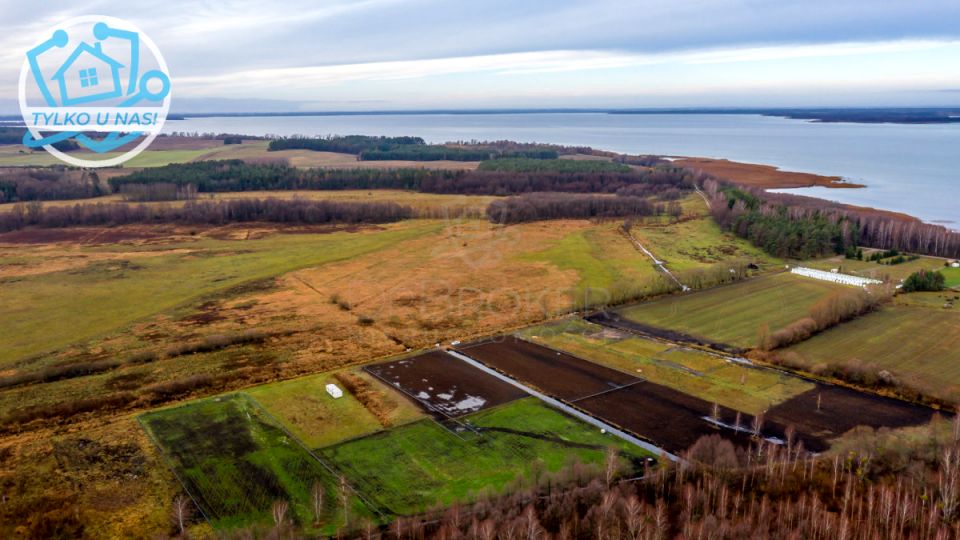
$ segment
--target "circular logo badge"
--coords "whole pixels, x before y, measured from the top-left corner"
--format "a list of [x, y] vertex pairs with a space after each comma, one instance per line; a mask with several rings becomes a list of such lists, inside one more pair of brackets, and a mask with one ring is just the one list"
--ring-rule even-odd
[[170, 107], [171, 85], [167, 65], [155, 43], [134, 25], [124, 20], [102, 16], [85, 16], [66, 21], [50, 29], [36, 46], [27, 51], [19, 79], [19, 103], [26, 129], [23, 142], [28, 148], [42, 148], [66, 163], [82, 167], [103, 167], [120, 165], [146, 149], [162, 129]]

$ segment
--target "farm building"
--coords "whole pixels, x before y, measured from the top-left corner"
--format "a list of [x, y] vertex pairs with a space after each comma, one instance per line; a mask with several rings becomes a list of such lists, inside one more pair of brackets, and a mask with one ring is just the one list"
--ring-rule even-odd
[[791, 273], [803, 276], [822, 280], [840, 284], [861, 287], [865, 287], [872, 284], [881, 284], [881, 280], [866, 278], [840, 273], [837, 269], [830, 272], [803, 267], [795, 267], [791, 269]]
[[332, 383], [328, 383], [325, 388], [328, 394], [335, 399], [342, 397], [343, 393], [341, 389], [336, 385]]

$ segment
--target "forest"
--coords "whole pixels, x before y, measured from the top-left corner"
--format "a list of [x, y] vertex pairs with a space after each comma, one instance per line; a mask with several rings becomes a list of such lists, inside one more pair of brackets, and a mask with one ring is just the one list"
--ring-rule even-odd
[[312, 137], [296, 136], [279, 138], [271, 140], [267, 149], [271, 151], [294, 149], [302, 149], [353, 154], [359, 154], [367, 150], [379, 149], [383, 150], [402, 145], [426, 145], [425, 141], [419, 137], [397, 137], [350, 135], [346, 136]]
[[72, 169], [65, 167], [50, 167], [46, 168], [11, 168], [0, 170], [0, 203], [19, 202], [42, 200], [65, 200], [95, 197], [106, 194], [100, 186], [99, 179], [96, 172]]
[[131, 184], [172, 183], [179, 185], [193, 184], [201, 192], [314, 189], [324, 190], [365, 189], [401, 189], [432, 193], [487, 195], [505, 195], [534, 192], [623, 193], [639, 196], [673, 190], [691, 190], [703, 175], [678, 167], [663, 166], [634, 172], [566, 172], [544, 171], [524, 172], [427, 170], [423, 169], [298, 169], [282, 163], [249, 163], [239, 160], [227, 160], [175, 164], [142, 170], [108, 180], [114, 191], [119, 191], [121, 186]]
[[927, 255], [954, 258], [960, 257], [960, 234], [939, 225], [926, 224], [916, 219], [847, 206], [815, 198], [767, 192], [761, 189], [741, 187], [712, 178], [703, 181], [704, 190], [710, 195], [712, 216], [720, 226], [748, 240], [775, 256], [802, 259], [826, 255], [844, 254], [859, 246]]

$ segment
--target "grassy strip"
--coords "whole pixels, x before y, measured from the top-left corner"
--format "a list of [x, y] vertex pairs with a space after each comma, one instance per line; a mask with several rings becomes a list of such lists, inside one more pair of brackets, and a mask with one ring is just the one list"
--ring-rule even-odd
[[760, 370], [729, 362], [711, 354], [634, 336], [624, 338], [615, 336], [601, 327], [578, 319], [570, 319], [558, 323], [529, 328], [518, 333], [525, 338], [621, 370], [699, 398], [751, 414], [757, 414], [774, 405], [813, 388], [812, 384], [802, 379], [771, 370]]

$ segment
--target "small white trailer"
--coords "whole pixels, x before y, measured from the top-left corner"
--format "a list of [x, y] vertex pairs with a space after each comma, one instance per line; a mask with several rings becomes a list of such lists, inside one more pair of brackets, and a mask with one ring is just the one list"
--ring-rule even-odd
[[335, 399], [342, 398], [343, 394], [342, 390], [336, 385], [332, 383], [326, 384], [326, 390], [329, 395]]

